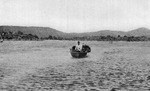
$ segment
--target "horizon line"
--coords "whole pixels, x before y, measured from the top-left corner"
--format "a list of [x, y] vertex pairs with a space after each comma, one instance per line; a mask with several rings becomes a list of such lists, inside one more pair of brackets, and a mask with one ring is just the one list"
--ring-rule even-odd
[[[117, 30], [111, 29], [113, 30], [109, 29], [105, 29], [93, 31], [77, 32], [65, 32], [58, 29], [46, 26], [39, 26], [33, 25], [29, 26], [25, 25], [0, 25], [0, 27], [4, 26], [15, 27], [31, 27], [44, 28], [50, 28], [55, 30], [58, 31], [65, 33], [89, 33], [103, 31], [107, 31], [120, 32], [126, 32], [124, 33], [131, 31], [142, 28], [148, 29], [150, 28], [144, 27], [140, 27], [136, 28], [126, 31]], [[92, 30], [92, 29], [91, 28], [91, 30]]]

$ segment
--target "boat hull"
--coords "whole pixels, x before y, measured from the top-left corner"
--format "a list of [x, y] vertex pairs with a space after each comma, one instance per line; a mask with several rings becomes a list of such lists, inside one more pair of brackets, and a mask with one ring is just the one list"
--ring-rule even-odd
[[72, 56], [72, 57], [77, 58], [82, 58], [87, 56], [87, 52], [79, 52], [70, 50], [70, 52]]

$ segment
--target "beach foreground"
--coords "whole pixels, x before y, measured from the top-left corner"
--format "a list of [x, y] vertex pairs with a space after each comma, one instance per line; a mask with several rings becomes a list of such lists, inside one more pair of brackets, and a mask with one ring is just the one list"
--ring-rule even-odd
[[89, 56], [85, 58], [75, 59], [77, 58], [72, 58], [69, 52], [69, 48], [73, 45], [77, 45], [75, 41], [55, 41], [49, 40], [51, 41], [5, 41], [0, 44], [0, 91], [149, 91], [150, 89], [150, 42], [115, 42], [112, 44], [108, 43], [110, 42], [83, 41], [90, 46], [92, 51], [87, 55]]

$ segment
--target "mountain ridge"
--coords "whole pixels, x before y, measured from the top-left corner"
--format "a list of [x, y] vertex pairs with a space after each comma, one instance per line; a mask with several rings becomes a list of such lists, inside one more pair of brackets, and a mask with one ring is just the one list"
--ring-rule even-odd
[[117, 35], [124, 36], [143, 36], [150, 37], [150, 29], [143, 27], [138, 28], [133, 30], [131, 30], [127, 32], [121, 31], [103, 30], [92, 32], [76, 33], [70, 33], [62, 32], [56, 29], [48, 27], [44, 27], [32, 26], [0, 26], [0, 32], [3, 31], [10, 32], [8, 31], [12, 32], [16, 32], [20, 31], [26, 34], [32, 34], [36, 35], [41, 38], [42, 37], [55, 36], [60, 37], [64, 37], [68, 38], [73, 37], [77, 37], [92, 36], [109, 36], [107, 35], [114, 36], [119, 36]]

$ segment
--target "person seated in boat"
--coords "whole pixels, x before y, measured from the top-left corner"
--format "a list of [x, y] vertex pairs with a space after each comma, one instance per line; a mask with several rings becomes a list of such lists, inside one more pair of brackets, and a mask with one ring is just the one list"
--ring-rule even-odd
[[75, 47], [75, 50], [78, 51], [82, 51], [82, 43], [81, 45], [79, 40], [78, 43]]

